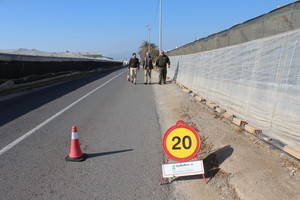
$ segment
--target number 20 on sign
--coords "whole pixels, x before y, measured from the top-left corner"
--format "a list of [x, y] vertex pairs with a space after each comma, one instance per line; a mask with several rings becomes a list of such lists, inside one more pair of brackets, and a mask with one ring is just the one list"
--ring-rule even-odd
[[175, 161], [182, 162], [188, 161], [192, 159], [196, 158], [201, 146], [201, 143], [200, 138], [197, 132], [194, 128], [191, 127], [186, 125], [184, 121], [178, 121], [176, 125], [169, 128], [163, 136], [163, 149], [168, 159], [171, 159]]

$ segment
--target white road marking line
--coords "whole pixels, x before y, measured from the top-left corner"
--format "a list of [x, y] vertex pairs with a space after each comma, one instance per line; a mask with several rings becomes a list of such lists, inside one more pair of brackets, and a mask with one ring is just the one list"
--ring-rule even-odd
[[95, 92], [99, 89], [103, 87], [113, 80], [125, 73], [126, 72], [121, 72], [121, 73], [117, 75], [105, 82], [101, 85], [91, 91], [74, 102], [60, 111], [49, 118], [34, 128], [10, 143], [2, 149], [0, 151], [0, 155], [1, 155], [8, 151], [22, 141], [44, 126], [51, 121], [59, 116], [66, 111], [71, 108], [78, 103], [87, 97]]

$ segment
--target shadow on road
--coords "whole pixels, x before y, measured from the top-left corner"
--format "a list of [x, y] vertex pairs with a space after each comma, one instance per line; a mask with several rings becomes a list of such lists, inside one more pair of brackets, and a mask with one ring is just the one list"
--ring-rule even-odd
[[117, 154], [127, 152], [135, 150], [133, 149], [127, 149], [123, 150], [113, 151], [107, 152], [95, 153], [87, 154], [87, 159], [93, 158], [95, 157], [99, 157], [113, 154]]
[[211, 179], [218, 173], [220, 169], [219, 167], [225, 160], [231, 156], [234, 150], [233, 149], [230, 145], [228, 145], [223, 147], [208, 155], [204, 160], [204, 167], [206, 175], [206, 177]]
[[[233, 152], [233, 148], [229, 145], [227, 145], [215, 151], [207, 156], [203, 161], [205, 172], [205, 177], [209, 179], [210, 180], [218, 173], [220, 169], [219, 167], [225, 160], [231, 156]], [[194, 175], [196, 176], [192, 176], [180, 177], [176, 178], [170, 181], [170, 183], [174, 181], [181, 181], [188, 180], [201, 179], [203, 178], [202, 175]]]
[[98, 79], [104, 77], [118, 69], [108, 71], [104, 72], [95, 75], [95, 74], [82, 78], [74, 80], [69, 81], [61, 84], [50, 87], [28, 94], [17, 97], [7, 100], [0, 102], [0, 112], [1, 110], [0, 119], [0, 127], [5, 124], [43, 105], [48, 103], [69, 93], [77, 89]]

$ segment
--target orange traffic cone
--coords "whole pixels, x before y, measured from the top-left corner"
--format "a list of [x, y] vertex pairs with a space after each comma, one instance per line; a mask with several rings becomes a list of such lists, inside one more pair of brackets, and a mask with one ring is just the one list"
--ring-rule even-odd
[[78, 135], [77, 131], [77, 127], [75, 126], [72, 127], [71, 143], [69, 155], [65, 158], [67, 160], [65, 161], [70, 161], [79, 162], [84, 161], [86, 158], [86, 154], [83, 154], [80, 147]]

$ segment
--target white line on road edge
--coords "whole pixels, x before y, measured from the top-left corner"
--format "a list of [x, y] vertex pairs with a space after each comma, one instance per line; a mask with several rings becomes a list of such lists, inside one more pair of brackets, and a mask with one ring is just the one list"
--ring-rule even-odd
[[101, 85], [91, 91], [74, 102], [60, 111], [49, 118], [31, 130], [26, 133], [9, 144], [2, 149], [0, 151], [0, 155], [4, 154], [6, 152], [31, 135], [45, 125], [72, 107], [87, 97], [95, 92], [99, 89], [103, 87], [113, 80], [125, 73], [123, 72], [121, 72], [121, 73], [117, 75], [105, 82]]

